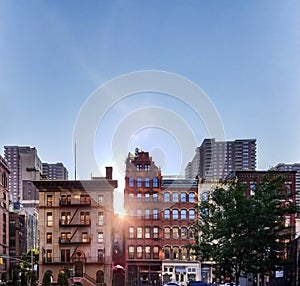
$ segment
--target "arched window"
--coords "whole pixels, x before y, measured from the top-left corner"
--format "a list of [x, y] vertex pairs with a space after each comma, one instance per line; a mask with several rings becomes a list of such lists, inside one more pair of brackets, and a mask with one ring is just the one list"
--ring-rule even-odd
[[178, 193], [173, 193], [172, 196], [172, 201], [174, 202], [178, 202]]
[[179, 215], [179, 213], [177, 209], [173, 209], [172, 212], [172, 218], [175, 220], [177, 220], [179, 217], [178, 213]]
[[164, 210], [164, 219], [170, 219], [170, 211], [171, 210], [168, 209]]
[[170, 227], [165, 227], [164, 230], [164, 238], [166, 239], [170, 239], [170, 234], [171, 230], [170, 232]]
[[158, 220], [159, 218], [159, 213], [158, 209], [153, 209], [153, 218], [154, 220]]
[[137, 187], [142, 187], [142, 179], [143, 178], [139, 177], [137, 179]]
[[128, 251], [129, 255], [129, 259], [134, 259], [135, 253], [135, 247], [133, 246], [129, 246]]
[[166, 192], [164, 194], [164, 202], [169, 202], [170, 200], [170, 193]]
[[171, 259], [171, 248], [169, 246], [165, 246], [164, 249], [164, 258], [167, 259]]
[[181, 259], [183, 260], [187, 260], [188, 258], [188, 252], [186, 247], [182, 247], [181, 252]]
[[179, 228], [177, 227], [173, 227], [172, 230], [172, 235], [173, 239], [179, 239]]
[[195, 200], [195, 196], [194, 192], [190, 192], [192, 193], [189, 193], [189, 202], [194, 202]]
[[156, 188], [158, 187], [158, 178], [156, 177], [154, 178], [153, 179], [153, 187]]
[[173, 259], [179, 259], [179, 247], [175, 246], [173, 248]]
[[182, 202], [186, 202], [186, 193], [184, 192], [180, 194], [180, 201]]
[[134, 187], [134, 178], [129, 178], [129, 187], [132, 187], [130, 188]]
[[137, 246], [137, 257], [138, 259], [142, 259], [143, 257], [143, 250], [142, 246]]
[[202, 197], [202, 200], [203, 202], [208, 201], [208, 193], [206, 192], [204, 192], [201, 197]]
[[145, 187], [148, 188], [150, 187], [150, 179], [149, 178], [145, 178]]
[[195, 218], [195, 210], [189, 210], [189, 220], [194, 220]]
[[187, 218], [187, 211], [185, 209], [181, 209], [181, 220], [186, 220]]
[[181, 230], [181, 234], [180, 232], [181, 238], [182, 239], [187, 239], [187, 228], [186, 227], [182, 227]]

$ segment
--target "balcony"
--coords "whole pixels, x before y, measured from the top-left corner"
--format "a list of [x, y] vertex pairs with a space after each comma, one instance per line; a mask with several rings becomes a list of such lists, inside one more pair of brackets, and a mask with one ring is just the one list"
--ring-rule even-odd
[[64, 227], [69, 227], [86, 226], [90, 226], [91, 224], [91, 220], [87, 219], [83, 220], [78, 220], [72, 221], [64, 219], [60, 219], [59, 222], [59, 226]]
[[88, 235], [88, 237], [82, 238], [77, 238], [71, 239], [59, 237], [59, 244], [89, 244], [91, 243], [91, 239]]
[[83, 200], [76, 200], [74, 199], [72, 200], [68, 198], [69, 199], [62, 199], [62, 197], [59, 201], [59, 205], [64, 207], [68, 207], [69, 205], [69, 207], [84, 206], [90, 206], [91, 204], [91, 200], [90, 198], [86, 198]]

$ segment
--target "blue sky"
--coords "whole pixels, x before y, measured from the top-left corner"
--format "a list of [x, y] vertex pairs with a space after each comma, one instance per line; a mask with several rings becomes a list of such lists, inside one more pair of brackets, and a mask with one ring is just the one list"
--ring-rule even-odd
[[[207, 94], [221, 118], [227, 140], [242, 138], [257, 138], [257, 168], [264, 169], [281, 162], [300, 162], [299, 108], [300, 104], [300, 1], [265, 1], [135, 1], [0, 1], [0, 113], [1, 131], [0, 144], [3, 151], [3, 145], [28, 145], [37, 147], [40, 158], [46, 162], [63, 162], [69, 170], [70, 178], [74, 178], [73, 133], [75, 124], [83, 106], [91, 94], [104, 83], [124, 74], [142, 70], [159, 70], [174, 73], [191, 80]], [[115, 163], [111, 143], [122, 121], [130, 114], [148, 106], [160, 106], [165, 110], [169, 109], [176, 113], [192, 130], [199, 127], [196, 144], [191, 142], [191, 152], [209, 135], [202, 122], [198, 120], [186, 106], [172, 101], [168, 96], [143, 93], [127, 97], [113, 106], [107, 113], [95, 133], [94, 153], [101, 172], [105, 166]], [[180, 152], [180, 139], [159, 127], [153, 128], [146, 127], [135, 131], [129, 141], [123, 142], [131, 152], [136, 147], [153, 152], [153, 156], [163, 168], [164, 173], [175, 173], [187, 162], [182, 162]], [[90, 170], [94, 175], [98, 171]]]

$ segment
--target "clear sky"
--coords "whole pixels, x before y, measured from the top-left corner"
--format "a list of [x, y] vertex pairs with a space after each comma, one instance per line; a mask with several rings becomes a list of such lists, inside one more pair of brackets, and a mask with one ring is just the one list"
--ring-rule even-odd
[[[73, 134], [75, 125], [83, 106], [93, 92], [108, 81], [125, 74], [143, 70], [156, 70], [174, 73], [191, 81], [201, 88], [209, 97], [221, 119], [227, 140], [257, 138], [257, 169], [265, 169], [280, 162], [288, 163], [300, 161], [299, 109], [300, 105], [300, 2], [287, 0], [245, 1], [168, 1], [75, 1], [67, 0], [30, 1], [0, 0], [0, 116], [1, 128], [0, 143], [2, 150], [4, 145], [24, 145], [35, 146], [42, 161], [47, 162], [64, 162], [70, 173], [70, 178], [74, 178]], [[152, 107], [142, 114], [155, 117], [154, 109], [160, 107], [161, 123], [165, 120], [177, 127], [177, 118], [174, 123], [171, 118], [176, 113], [189, 127], [191, 131], [197, 129], [196, 142], [190, 141], [191, 156], [194, 151], [209, 134], [201, 120], [197, 119], [188, 107], [164, 94], [155, 94], [146, 92], [128, 96], [115, 104], [105, 115], [95, 133], [94, 148], [95, 157], [102, 172], [105, 165], [113, 165], [115, 156], [120, 156], [125, 160], [127, 153], [137, 147], [152, 152], [154, 158], [162, 168], [164, 173], [177, 173], [186, 163], [180, 155], [182, 135], [175, 136], [173, 131], [160, 125], [139, 127], [123, 141], [117, 133], [123, 123], [123, 129], [140, 118], [138, 114], [143, 108]], [[115, 155], [116, 151], [125, 149], [126, 153]], [[168, 112], [168, 117], [164, 117], [164, 112]], [[89, 172], [96, 175], [95, 169]]]

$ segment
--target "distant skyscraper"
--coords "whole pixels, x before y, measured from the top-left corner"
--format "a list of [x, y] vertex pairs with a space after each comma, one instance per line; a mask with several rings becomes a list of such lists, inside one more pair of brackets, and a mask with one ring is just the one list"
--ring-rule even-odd
[[195, 178], [197, 175], [199, 178], [212, 179], [224, 179], [231, 171], [238, 170], [255, 170], [256, 166], [256, 139], [241, 139], [233, 141], [217, 141], [214, 139], [206, 139], [202, 142], [201, 146], [196, 148], [196, 153], [192, 161], [189, 162], [185, 170], [185, 174], [186, 178]]
[[273, 168], [271, 169], [274, 169], [278, 171], [296, 171], [295, 178], [295, 186], [296, 200], [296, 204], [299, 208], [300, 206], [300, 163], [287, 164], [283, 163], [279, 163]]
[[47, 163], [43, 163], [42, 166], [42, 173], [50, 180], [68, 180], [68, 172], [64, 165], [61, 163], [52, 163], [54, 164]]
[[[42, 163], [37, 154], [36, 148], [32, 148], [28, 146], [4, 146], [4, 156], [7, 162], [11, 172], [9, 176], [9, 185], [8, 185], [12, 202], [17, 202], [20, 198], [21, 202], [23, 198], [23, 180], [37, 180], [41, 178], [42, 168]], [[38, 195], [34, 197], [36, 197], [38, 201]]]

